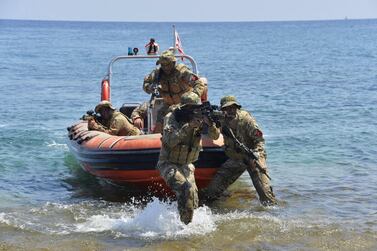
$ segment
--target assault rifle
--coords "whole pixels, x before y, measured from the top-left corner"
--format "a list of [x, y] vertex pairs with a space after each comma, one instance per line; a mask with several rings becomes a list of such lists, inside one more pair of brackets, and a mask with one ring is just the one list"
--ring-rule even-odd
[[236, 144], [237, 147], [249, 157], [254, 160], [255, 160], [256, 166], [256, 168], [264, 174], [271, 180], [271, 178], [266, 171], [260, 164], [258, 160], [259, 160], [259, 155], [247, 147], [236, 138], [231, 128], [224, 126], [222, 128], [222, 132], [224, 135], [229, 137], [233, 139]]
[[150, 102], [149, 100], [150, 106], [150, 108], [152, 108], [154, 104], [155, 98], [160, 97], [160, 95], [158, 89], [158, 83], [153, 83], [151, 87], [153, 91], [151, 95]]
[[220, 111], [216, 105], [211, 105], [209, 101], [206, 101], [199, 105], [191, 105], [185, 106], [178, 108], [174, 111], [177, 121], [182, 121], [187, 122], [189, 121], [193, 118], [198, 118], [202, 120], [205, 116], [206, 117], [218, 127], [220, 127], [220, 122], [224, 117], [224, 115], [222, 111]]
[[152, 93], [149, 103], [151, 105], [148, 107], [153, 108], [155, 100], [155, 98], [160, 97], [159, 89], [160, 85], [159, 83], [161, 78], [161, 69], [160, 69], [157, 74], [158, 74], [156, 79], [155, 80], [151, 85]]
[[225, 117], [224, 113], [221, 111], [217, 105], [211, 105], [209, 101], [204, 101], [200, 107], [200, 110], [203, 116], [206, 116], [211, 122], [215, 123], [216, 127], [220, 127], [221, 126], [221, 122], [219, 122], [225, 118]]
[[93, 119], [98, 123], [103, 124], [101, 123], [102, 119], [101, 116], [97, 115], [97, 113], [96, 113], [92, 110], [88, 110], [81, 118], [81, 120], [85, 120], [88, 121], [92, 119]]

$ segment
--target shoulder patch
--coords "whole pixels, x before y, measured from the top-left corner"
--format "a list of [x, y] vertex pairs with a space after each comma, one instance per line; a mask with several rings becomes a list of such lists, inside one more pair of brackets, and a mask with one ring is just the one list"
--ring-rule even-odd
[[199, 79], [199, 77], [197, 75], [193, 74], [191, 76], [191, 81], [195, 81]]
[[261, 130], [257, 129], [256, 128], [254, 135], [257, 137], [263, 137], [263, 134]]

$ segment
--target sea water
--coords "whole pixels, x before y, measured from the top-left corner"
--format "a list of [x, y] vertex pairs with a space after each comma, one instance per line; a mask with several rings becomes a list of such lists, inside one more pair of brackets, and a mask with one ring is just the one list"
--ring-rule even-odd
[[[175, 201], [162, 201], [156, 198], [129, 197], [124, 189], [112, 186], [83, 172], [67, 148], [67, 128], [100, 101], [100, 81], [106, 73], [109, 61], [115, 56], [127, 54], [128, 47], [136, 47], [144, 54], [144, 46], [152, 36], [164, 50], [173, 44], [172, 23], [124, 23], [12, 21], [0, 20], [0, 249], [103, 250], [145, 249], [280, 250], [377, 250], [377, 244], [377, 43], [377, 20], [356, 20], [300, 22], [188, 23], [176, 23], [185, 52], [196, 60], [200, 75], [208, 79], [210, 102], [217, 104], [223, 95], [235, 95], [243, 107], [255, 116], [264, 133], [272, 182], [279, 206], [261, 208], [249, 177], [246, 173], [230, 188], [229, 195], [210, 205], [203, 205], [195, 211], [193, 222], [186, 226], [180, 222]], [[142, 102], [150, 98], [142, 90], [143, 77], [155, 67], [155, 61], [144, 62], [136, 61], [115, 64], [112, 86], [112, 101], [117, 108], [126, 102]]]

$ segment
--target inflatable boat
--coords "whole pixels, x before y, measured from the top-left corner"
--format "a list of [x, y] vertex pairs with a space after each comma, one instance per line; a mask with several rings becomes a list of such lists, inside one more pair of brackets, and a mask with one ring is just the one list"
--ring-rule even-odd
[[[85, 171], [97, 177], [119, 185], [129, 185], [138, 187], [140, 189], [145, 189], [159, 192], [168, 189], [164, 181], [160, 176], [158, 170], [155, 169], [157, 164], [161, 145], [161, 134], [152, 133], [155, 124], [157, 111], [162, 105], [162, 99], [157, 96], [152, 96], [148, 110], [148, 116], [145, 122], [144, 134], [137, 136], [116, 136], [97, 131], [88, 130], [87, 121], [83, 119], [68, 127], [68, 145], [71, 152]], [[196, 168], [195, 173], [196, 182], [199, 189], [206, 187], [217, 170], [226, 159], [223, 149], [223, 139], [221, 135], [219, 139], [214, 141], [204, 134], [202, 136], [202, 143], [203, 149], [199, 156], [198, 161], [194, 163]], [[107, 74], [101, 83], [101, 100], [110, 100], [112, 68], [114, 63], [123, 60], [140, 60], [157, 59], [159, 55], [131, 56], [119, 56], [112, 59], [109, 65]], [[130, 117], [132, 111], [139, 104], [124, 104], [120, 110], [126, 116]], [[176, 57], [187, 59], [191, 63], [193, 72], [198, 74], [196, 63], [194, 59], [187, 55], [177, 55]], [[206, 94], [202, 96], [202, 100], [207, 100]]]

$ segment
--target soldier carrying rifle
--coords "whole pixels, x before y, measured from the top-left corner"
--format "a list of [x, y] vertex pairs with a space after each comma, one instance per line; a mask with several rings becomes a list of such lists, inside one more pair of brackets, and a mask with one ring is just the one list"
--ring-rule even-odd
[[186, 224], [190, 223], [192, 220], [194, 209], [198, 207], [198, 192], [194, 176], [194, 172], [195, 168], [193, 164], [197, 159], [202, 148], [200, 141], [204, 124], [208, 125], [208, 136], [213, 139], [217, 139], [220, 133], [219, 129], [206, 117], [195, 112], [201, 107], [201, 102], [199, 96], [193, 92], [187, 92], [181, 96], [181, 101], [179, 106], [165, 116], [162, 138], [162, 145], [157, 166], [161, 176], [176, 195], [178, 203], [178, 208], [181, 221]]
[[104, 100], [99, 103], [95, 108], [95, 112], [100, 114], [101, 116], [98, 118], [95, 114], [91, 112], [83, 116], [83, 119], [88, 121], [88, 130], [94, 130], [99, 131], [107, 133], [111, 135], [124, 136], [133, 136], [138, 135], [141, 133], [139, 129], [133, 125], [129, 118], [124, 115], [115, 109], [109, 101]]
[[160, 94], [163, 99], [163, 106], [158, 110], [156, 124], [154, 129], [154, 133], [161, 133], [164, 116], [168, 113], [170, 106], [179, 104], [181, 95], [187, 92], [195, 92], [200, 98], [206, 89], [205, 83], [184, 64], [177, 64], [174, 54], [170, 51], [164, 51], [159, 58], [156, 64], [161, 65], [144, 78], [143, 88], [146, 93], [151, 94], [154, 92], [157, 84], [159, 94]]
[[242, 173], [247, 170], [258, 193], [260, 202], [265, 206], [277, 204], [270, 182], [270, 178], [268, 174], [266, 162], [266, 153], [264, 147], [264, 141], [263, 134], [255, 120], [247, 111], [243, 110], [236, 100], [235, 96], [226, 96], [221, 99], [221, 110], [224, 112], [225, 118], [221, 120], [221, 131], [224, 137], [224, 141], [225, 153], [229, 159], [222, 165], [207, 188], [203, 190], [204, 199], [209, 200], [213, 200], [219, 197], [231, 184], [235, 182]]

